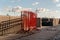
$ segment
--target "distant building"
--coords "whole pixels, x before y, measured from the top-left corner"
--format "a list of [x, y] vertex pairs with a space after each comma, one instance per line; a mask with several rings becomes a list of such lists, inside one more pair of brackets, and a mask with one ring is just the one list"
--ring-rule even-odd
[[60, 19], [58, 18], [37, 18], [37, 27], [48, 26], [55, 26], [60, 24]]
[[59, 13], [58, 14], [55, 12], [51, 12], [47, 10], [46, 12], [46, 10], [41, 8], [42, 9], [36, 10], [37, 14], [37, 27], [48, 26], [55, 26], [60, 24], [60, 21], [59, 16], [60, 18]]

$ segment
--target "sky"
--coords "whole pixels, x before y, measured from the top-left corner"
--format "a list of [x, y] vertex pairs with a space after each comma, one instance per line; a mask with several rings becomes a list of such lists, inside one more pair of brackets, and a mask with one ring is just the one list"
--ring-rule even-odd
[[34, 8], [32, 9], [41, 8], [46, 8], [54, 10], [60, 10], [59, 6], [60, 8], [60, 0], [0, 0], [0, 9], [3, 9], [5, 7], [13, 7], [18, 6], [26, 8]]
[[[59, 13], [60, 10], [60, 0], [0, 0], [0, 14], [4, 14], [7, 13], [5, 14], [9, 13], [5, 10], [10, 10], [14, 8], [20, 7], [19, 8], [19, 9], [26, 8], [24, 9], [29, 9], [27, 8], [34, 10], [34, 12], [37, 8], [39, 11], [43, 11], [40, 13], [47, 13], [45, 12], [52, 13], [57, 13], [55, 14]], [[9, 12], [10, 14], [11, 16], [11, 14], [13, 15], [15, 15], [11, 13], [13, 12]], [[17, 13], [16, 15], [18, 15]], [[16, 10], [17, 9], [15, 9], [15, 10]], [[43, 14], [43, 16], [44, 16], [44, 15]], [[57, 16], [58, 16], [58, 15], [57, 14]], [[59, 15], [60, 15], [60, 14], [59, 14]]]

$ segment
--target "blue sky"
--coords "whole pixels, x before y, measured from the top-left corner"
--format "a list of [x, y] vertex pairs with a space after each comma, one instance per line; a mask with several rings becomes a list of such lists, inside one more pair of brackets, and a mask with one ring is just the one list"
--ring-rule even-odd
[[[60, 10], [60, 8], [56, 6], [60, 3], [60, 2], [55, 2], [52, 0], [0, 0], [0, 9], [3, 9], [5, 7], [12, 7], [19, 6], [23, 7], [36, 9], [37, 8], [46, 8], [54, 10]], [[39, 4], [31, 5], [34, 3], [38, 2], [37, 3]], [[57, 0], [55, 0], [55, 1], [56, 1]]]
[[[46, 11], [45, 9], [51, 10], [52, 12], [55, 11], [60, 11], [60, 0], [0, 0], [0, 11], [4, 10], [4, 12], [1, 14], [5, 14], [7, 12], [5, 12], [4, 8], [9, 8], [7, 7], [13, 8], [18, 6], [24, 8], [30, 8], [34, 10], [38, 9], [36, 8], [41, 8]], [[10, 14], [11, 14], [11, 13], [10, 12]], [[59, 15], [60, 15], [60, 14], [59, 13]]]

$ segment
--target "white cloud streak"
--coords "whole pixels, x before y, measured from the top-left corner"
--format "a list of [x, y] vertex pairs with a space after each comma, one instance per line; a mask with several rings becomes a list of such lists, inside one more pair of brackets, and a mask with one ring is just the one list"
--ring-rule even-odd
[[31, 4], [34, 6], [40, 4], [38, 3], [40, 2], [36, 2]]
[[55, 5], [58, 7], [60, 7], [60, 4]]
[[60, 0], [53, 0], [54, 3], [58, 3]]
[[51, 18], [60, 18], [60, 12], [57, 10], [52, 10], [44, 8], [39, 8], [38, 11], [37, 17], [44, 18], [42, 17]]
[[37, 10], [40, 12], [47, 12], [51, 10], [44, 8], [43, 8], [38, 8]]

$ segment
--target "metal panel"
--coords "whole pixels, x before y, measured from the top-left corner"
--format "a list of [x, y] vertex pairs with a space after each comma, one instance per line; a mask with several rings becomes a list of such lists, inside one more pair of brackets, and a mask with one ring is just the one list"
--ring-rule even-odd
[[40, 18], [37, 18], [37, 27], [40, 27]]

